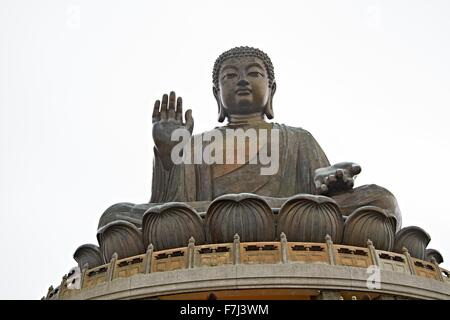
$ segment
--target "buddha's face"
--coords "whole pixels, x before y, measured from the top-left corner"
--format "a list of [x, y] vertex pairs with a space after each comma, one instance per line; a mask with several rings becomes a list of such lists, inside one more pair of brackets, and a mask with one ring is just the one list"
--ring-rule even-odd
[[224, 61], [219, 72], [219, 92], [216, 93], [216, 98], [221, 100], [222, 105], [228, 115], [233, 114], [241, 115], [257, 113], [263, 113], [266, 106], [271, 96], [271, 90], [269, 86], [269, 81], [267, 72], [264, 63], [259, 58], [253, 57], [239, 57], [237, 58], [230, 58]]

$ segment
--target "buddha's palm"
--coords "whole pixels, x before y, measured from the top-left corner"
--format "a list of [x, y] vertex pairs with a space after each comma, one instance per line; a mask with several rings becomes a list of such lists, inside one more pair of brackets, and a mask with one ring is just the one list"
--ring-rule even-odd
[[314, 178], [316, 189], [316, 194], [332, 195], [344, 191], [348, 190], [353, 188], [354, 184], [354, 180], [357, 174], [361, 173], [361, 167], [355, 163], [347, 162], [342, 162], [328, 167], [316, 169]]
[[166, 167], [171, 165], [170, 155], [173, 147], [179, 143], [179, 141], [172, 141], [171, 138], [173, 132], [178, 129], [186, 129], [191, 135], [192, 133], [194, 124], [192, 116], [192, 112], [190, 109], [185, 112], [185, 122], [183, 122], [182, 109], [182, 98], [180, 97], [176, 98], [175, 92], [172, 91], [169, 96], [165, 93], [160, 103], [159, 99], [155, 101], [152, 118], [153, 126], [152, 133], [156, 149], [161, 157]]

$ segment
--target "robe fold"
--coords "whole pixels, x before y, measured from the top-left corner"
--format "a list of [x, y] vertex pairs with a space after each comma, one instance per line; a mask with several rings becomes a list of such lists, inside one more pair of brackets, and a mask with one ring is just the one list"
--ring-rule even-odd
[[[151, 203], [178, 202], [209, 201], [221, 195], [229, 193], [252, 193], [260, 195], [283, 198], [302, 193], [315, 194], [314, 171], [319, 168], [328, 167], [330, 164], [324, 152], [311, 134], [304, 129], [273, 123], [272, 129], [279, 129], [279, 164], [278, 171], [272, 175], [260, 175], [261, 164], [250, 164], [248, 160], [243, 164], [233, 166], [231, 170], [224, 164], [186, 164], [172, 165], [170, 169], [166, 169], [163, 164], [156, 148], [154, 150], [154, 160]], [[222, 126], [219, 130], [225, 130]]]

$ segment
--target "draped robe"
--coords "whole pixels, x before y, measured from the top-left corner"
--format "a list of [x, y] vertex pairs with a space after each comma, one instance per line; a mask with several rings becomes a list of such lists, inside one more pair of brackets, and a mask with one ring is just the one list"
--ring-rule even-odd
[[[274, 175], [260, 175], [261, 164], [251, 164], [248, 160], [243, 164], [183, 164], [173, 165], [168, 168], [164, 167], [161, 157], [155, 147], [153, 171], [152, 192], [150, 203], [130, 207], [129, 203], [115, 205], [108, 209], [102, 216], [99, 223], [99, 228], [109, 222], [117, 220], [126, 220], [140, 226], [142, 215], [147, 209], [160, 203], [175, 202], [186, 202], [203, 206], [221, 195], [232, 193], [252, 193], [281, 200], [300, 193], [315, 194], [314, 173], [316, 169], [330, 166], [326, 155], [311, 134], [304, 129], [273, 123], [272, 129], [279, 129], [279, 169]], [[396, 218], [397, 222], [396, 230], [400, 229], [402, 222], [401, 212], [393, 194], [386, 189], [371, 183], [330, 196], [339, 204], [342, 215], [347, 216], [357, 209], [363, 206], [375, 206], [385, 210], [388, 215]], [[223, 131], [230, 127], [225, 126], [216, 129]], [[127, 209], [120, 209], [125, 205]]]
[[[232, 166], [225, 164], [186, 164], [172, 165], [168, 170], [164, 167], [156, 147], [154, 151], [155, 155], [154, 159], [151, 203], [207, 201], [228, 193], [252, 193], [265, 196], [284, 198], [301, 193], [315, 194], [314, 175], [315, 169], [329, 166], [329, 162], [324, 152], [311, 134], [304, 129], [273, 123], [272, 129], [279, 129], [279, 169], [274, 175], [260, 175], [261, 164], [250, 164], [246, 157], [246, 163]], [[225, 126], [218, 129], [223, 131]]]

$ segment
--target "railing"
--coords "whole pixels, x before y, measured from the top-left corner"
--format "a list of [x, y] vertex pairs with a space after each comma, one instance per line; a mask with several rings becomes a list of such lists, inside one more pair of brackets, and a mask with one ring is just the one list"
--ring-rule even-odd
[[90, 270], [83, 272], [85, 273], [82, 279], [82, 288], [85, 288], [94, 287], [100, 284], [108, 281], [108, 276], [109, 266], [107, 265], [103, 265]]
[[233, 264], [233, 254], [232, 256], [233, 248], [233, 244], [215, 244], [211, 245], [195, 246], [195, 250], [194, 267], [210, 267], [222, 265]]
[[[118, 278], [129, 277], [134, 275], [194, 268], [222, 266], [240, 264], [263, 264], [312, 263], [347, 266], [366, 268], [370, 266], [378, 266], [381, 270], [385, 270], [424, 277], [450, 283], [450, 272], [439, 267], [436, 261], [428, 262], [411, 257], [405, 247], [403, 254], [394, 253], [375, 249], [371, 241], [368, 241], [367, 247], [358, 247], [331, 243], [331, 238], [327, 236], [325, 243], [293, 242], [288, 242], [285, 235], [281, 234], [279, 242], [249, 242], [241, 243], [238, 235], [236, 235], [233, 243], [213, 244], [195, 246], [194, 239], [191, 238], [187, 247], [158, 251], [154, 251], [151, 244], [145, 254], [139, 255], [118, 260], [115, 253], [109, 263], [89, 270], [86, 265], [81, 272], [81, 290], [95, 287]], [[70, 296], [79, 290], [68, 289], [65, 276], [59, 287], [49, 290], [46, 299], [56, 299]]]
[[179, 248], [177, 249], [168, 250], [161, 252], [157, 252], [153, 255], [152, 262], [153, 260], [151, 271], [154, 272], [161, 272], [187, 268], [187, 263], [186, 258], [187, 248]]
[[144, 273], [144, 269], [145, 265], [143, 263], [144, 258], [141, 256], [134, 256], [129, 258], [128, 258], [117, 261], [114, 267], [114, 271], [113, 278], [128, 277], [135, 275], [135, 274]]
[[287, 250], [288, 254], [287, 257], [289, 262], [298, 263], [317, 263], [328, 264], [330, 263], [326, 244], [320, 243], [300, 243], [288, 242], [287, 245]]
[[389, 270], [394, 272], [398, 272], [402, 273], [411, 274], [410, 269], [407, 263], [406, 257], [404, 254], [400, 254], [386, 251], [378, 250], [377, 249], [377, 253], [379, 258], [380, 264], [380, 268], [384, 270]]
[[413, 264], [414, 262], [415, 273], [416, 275], [433, 279], [440, 280], [440, 269], [433, 264], [432, 263], [421, 260], [420, 259], [412, 258]]
[[446, 270], [447, 269], [440, 268], [441, 273], [443, 281], [445, 282], [449, 282], [450, 284], [450, 271]]
[[372, 261], [368, 248], [364, 248], [351, 246], [341, 245], [334, 245], [334, 253], [336, 257], [336, 265], [352, 266], [364, 268], [367, 268], [372, 265], [375, 265], [374, 261]]
[[281, 247], [279, 242], [250, 242], [248, 243], [240, 243], [240, 259], [240, 263], [245, 264], [275, 264], [281, 262], [281, 252], [280, 247]]

